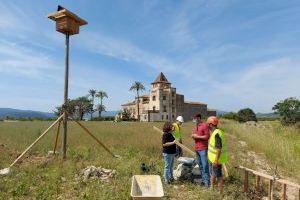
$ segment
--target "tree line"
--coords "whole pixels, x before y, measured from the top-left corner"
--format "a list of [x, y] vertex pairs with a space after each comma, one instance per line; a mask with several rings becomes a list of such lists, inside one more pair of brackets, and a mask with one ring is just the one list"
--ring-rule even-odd
[[[274, 114], [279, 114], [281, 123], [284, 125], [294, 125], [292, 124], [300, 123], [300, 100], [294, 97], [290, 97], [280, 101], [273, 106], [272, 109], [274, 112]], [[230, 112], [220, 116], [227, 119], [232, 119], [240, 122], [253, 121], [257, 121], [257, 118], [253, 110], [249, 108], [239, 110], [236, 114], [235, 112]]]
[[[99, 118], [101, 118], [101, 114], [106, 111], [106, 108], [104, 104], [103, 105], [103, 100], [104, 98], [108, 98], [108, 96], [106, 92], [102, 90], [98, 91], [94, 89], [90, 89], [87, 95], [83, 96], [73, 99], [68, 99], [68, 102], [66, 108], [68, 115], [74, 118], [79, 120], [83, 120], [84, 115], [89, 113], [92, 121], [93, 117], [93, 113], [97, 111], [98, 111], [99, 115]], [[61, 116], [62, 106], [57, 106], [55, 111], [54, 112], [57, 116]], [[99, 103], [95, 105], [95, 98], [99, 98]]]
[[[102, 90], [98, 91], [94, 89], [90, 89], [87, 95], [83, 96], [73, 99], [68, 99], [67, 107], [67, 111], [68, 115], [75, 119], [82, 120], [85, 114], [90, 114], [90, 117], [92, 121], [94, 112], [98, 111], [99, 115], [98, 115], [101, 120], [101, 114], [106, 111], [106, 107], [103, 103], [104, 98], [108, 98], [108, 96], [106, 92]], [[132, 91], [136, 92], [137, 101], [138, 121], [140, 121], [140, 113], [139, 102], [140, 92], [144, 90], [145, 90], [145, 88], [141, 82], [137, 81], [135, 81], [132, 85], [129, 90]], [[62, 106], [57, 106], [55, 112], [54, 110], [55, 115], [60, 116], [62, 110]], [[95, 99], [98, 98], [100, 103], [96, 104], [95, 103]], [[129, 119], [131, 114], [129, 114], [128, 117]], [[127, 115], [124, 114], [125, 119]]]

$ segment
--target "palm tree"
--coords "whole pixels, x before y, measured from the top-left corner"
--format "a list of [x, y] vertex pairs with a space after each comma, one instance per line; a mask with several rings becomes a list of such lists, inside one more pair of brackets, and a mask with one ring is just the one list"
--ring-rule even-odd
[[95, 95], [97, 91], [93, 89], [91, 89], [87, 92], [90, 94], [88, 95], [92, 97], [91, 101], [92, 105], [91, 112], [91, 120], [92, 120], [94, 109], [94, 101]]
[[106, 107], [104, 105], [98, 104], [96, 109], [99, 113], [99, 117], [101, 117], [101, 112], [106, 111]]
[[106, 92], [104, 91], [98, 91], [95, 96], [99, 98], [100, 98], [100, 105], [99, 103], [98, 108], [101, 108], [97, 110], [99, 111], [99, 117], [101, 117], [101, 112], [106, 110], [105, 109], [105, 108], [103, 104], [103, 98], [106, 98], [104, 97], [108, 98], [108, 96]]
[[140, 121], [139, 105], [139, 92], [145, 90], [145, 88], [141, 82], [135, 81], [131, 87], [130, 86], [130, 91], [136, 91], [137, 95], [137, 101], [138, 117], [138, 121]]

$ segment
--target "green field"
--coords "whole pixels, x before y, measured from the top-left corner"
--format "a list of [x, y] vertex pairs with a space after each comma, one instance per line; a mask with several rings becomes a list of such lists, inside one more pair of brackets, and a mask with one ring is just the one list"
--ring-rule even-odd
[[[107, 145], [112, 152], [123, 157], [118, 159], [112, 157], [88, 135], [81, 130], [75, 123], [71, 122], [69, 127], [67, 160], [63, 161], [61, 157], [47, 156], [47, 152], [53, 149], [55, 137], [55, 130], [48, 133], [27, 155], [22, 161], [16, 165], [8, 176], [0, 177], [0, 199], [126, 199], [130, 199], [131, 176], [140, 173], [139, 165], [143, 162], [151, 166], [150, 174], [163, 175], [163, 162], [161, 152], [161, 135], [153, 131], [152, 126], [162, 127], [162, 123], [137, 123], [83, 122], [101, 141]], [[250, 167], [256, 168], [251, 161], [240, 155], [252, 150], [258, 153], [263, 153], [271, 166], [277, 164], [281, 172], [285, 175], [295, 174], [300, 166], [299, 155], [300, 133], [293, 133], [297, 130], [283, 128], [276, 122], [272, 122], [264, 131], [256, 130], [257, 128], [245, 128], [241, 125], [230, 121], [223, 121], [221, 125], [227, 134], [227, 138], [231, 160], [228, 165], [230, 176], [226, 181], [224, 194], [225, 199], [248, 199], [242, 192], [242, 173], [233, 168], [236, 164], [240, 164]], [[36, 138], [49, 126], [51, 122], [0, 122], [0, 169], [5, 168]], [[177, 182], [175, 187], [164, 187], [165, 199], [220, 199], [218, 195], [193, 183], [185, 182]], [[108, 181], [93, 179], [83, 181], [81, 170], [90, 165], [99, 166], [116, 170], [116, 175]], [[193, 141], [190, 136], [193, 123], [185, 123], [183, 127], [184, 137], [183, 142], [192, 149]], [[246, 141], [249, 145], [245, 147], [238, 145], [240, 140]], [[289, 157], [282, 157], [286, 152]], [[289, 159], [290, 164], [286, 163]]]

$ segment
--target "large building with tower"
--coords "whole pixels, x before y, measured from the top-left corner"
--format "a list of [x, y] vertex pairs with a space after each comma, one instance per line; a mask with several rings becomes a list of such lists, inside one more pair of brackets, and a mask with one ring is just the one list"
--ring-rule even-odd
[[139, 101], [140, 119], [142, 121], [174, 121], [177, 116], [181, 115], [186, 121], [191, 120], [194, 115], [200, 112], [204, 116], [216, 116], [216, 110], [211, 110], [207, 108], [207, 104], [198, 102], [193, 102], [185, 101], [184, 95], [176, 93], [176, 88], [171, 86], [171, 84], [162, 72], [157, 77], [153, 83], [151, 83], [150, 94], [146, 95], [141, 95], [138, 102], [137, 96], [132, 102], [130, 102], [122, 105], [122, 111], [126, 110], [131, 116], [133, 118], [138, 119], [138, 108], [137, 104]]

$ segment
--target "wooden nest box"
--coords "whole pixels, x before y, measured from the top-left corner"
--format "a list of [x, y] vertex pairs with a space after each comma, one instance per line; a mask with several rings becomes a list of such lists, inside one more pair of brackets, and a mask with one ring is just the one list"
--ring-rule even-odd
[[56, 21], [56, 29], [57, 31], [62, 33], [65, 34], [69, 33], [69, 35], [79, 34], [79, 27], [87, 24], [87, 21], [86, 21], [70, 11], [60, 6], [58, 6], [57, 12], [50, 13], [47, 17], [55, 21]]

